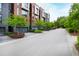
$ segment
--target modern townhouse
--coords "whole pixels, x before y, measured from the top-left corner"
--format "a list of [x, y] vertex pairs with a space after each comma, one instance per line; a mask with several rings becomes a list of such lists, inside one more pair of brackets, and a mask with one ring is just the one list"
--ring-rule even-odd
[[10, 26], [5, 25], [4, 26], [3, 21], [10, 16], [10, 14], [18, 15], [23, 16], [27, 17], [26, 18], [27, 23], [28, 21], [28, 28], [30, 29], [34, 28], [36, 20], [37, 20], [41, 19], [39, 20], [49, 21], [49, 14], [45, 13], [44, 9], [38, 6], [37, 4], [33, 3], [0, 3], [0, 32], [9, 31], [14, 31], [11, 29], [14, 29]]

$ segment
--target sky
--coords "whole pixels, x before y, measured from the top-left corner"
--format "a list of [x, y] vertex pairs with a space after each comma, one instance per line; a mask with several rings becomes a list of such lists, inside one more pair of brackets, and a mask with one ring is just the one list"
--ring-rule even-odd
[[50, 14], [50, 21], [53, 21], [57, 19], [58, 17], [63, 16], [68, 16], [69, 12], [70, 9], [72, 4], [68, 3], [39, 3], [38, 5], [42, 7], [46, 12]]

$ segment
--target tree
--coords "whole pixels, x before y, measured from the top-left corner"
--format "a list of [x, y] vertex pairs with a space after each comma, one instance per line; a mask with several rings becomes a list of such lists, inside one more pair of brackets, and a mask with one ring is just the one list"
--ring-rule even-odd
[[49, 30], [53, 28], [54, 24], [53, 26], [53, 22], [45, 22], [44, 24], [44, 28], [45, 30]]
[[66, 21], [66, 17], [64, 16], [60, 17], [56, 20], [59, 22], [59, 27], [64, 28], [64, 22]]
[[75, 32], [77, 32], [79, 29], [79, 4], [78, 3], [74, 3], [71, 7], [69, 14], [69, 20], [66, 21], [70, 24], [68, 24], [69, 28], [70, 28]]
[[21, 16], [18, 16], [12, 15], [10, 16], [5, 20], [5, 24], [9, 25], [7, 26], [18, 27], [23, 27], [28, 25], [28, 24], [25, 17]]
[[[6, 19], [4, 23], [9, 26], [14, 27], [12, 28], [17, 27], [23, 27], [27, 26], [28, 23], [27, 22], [25, 17], [21, 16], [12, 15], [10, 16]], [[24, 37], [24, 33], [20, 32], [15, 32], [13, 31], [9, 36], [13, 38], [19, 38]]]
[[54, 27], [57, 28], [61, 28], [59, 27], [64, 28], [64, 24], [66, 19], [66, 17], [62, 16], [63, 17], [58, 17], [56, 21], [54, 21]]
[[71, 7], [69, 14], [70, 18], [73, 20], [78, 20], [79, 18], [79, 3], [74, 3]]
[[37, 19], [36, 22], [36, 27], [37, 25], [38, 29], [47, 30], [51, 29], [53, 26], [53, 22], [46, 22], [40, 19], [41, 20]]
[[39, 29], [43, 28], [44, 26], [44, 21], [40, 19], [36, 19], [36, 23], [35, 24], [38, 28]]

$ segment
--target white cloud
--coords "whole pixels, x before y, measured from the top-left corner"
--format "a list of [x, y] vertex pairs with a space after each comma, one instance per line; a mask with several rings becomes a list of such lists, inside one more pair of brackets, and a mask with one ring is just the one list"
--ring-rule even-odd
[[68, 16], [69, 12], [69, 11], [71, 4], [68, 4], [63, 7], [64, 8], [58, 9], [57, 6], [53, 5], [49, 8], [49, 5], [47, 4], [42, 4], [44, 3], [40, 4], [37, 4], [40, 6], [45, 9], [45, 11], [49, 12], [50, 14], [50, 21], [53, 21], [57, 19], [57, 17], [64, 16]]
[[56, 20], [58, 18], [56, 17], [64, 16], [68, 16], [70, 7], [70, 4], [67, 5], [63, 7], [65, 8], [59, 9], [58, 9], [54, 6], [52, 6], [54, 7], [49, 9], [50, 13], [50, 21]]

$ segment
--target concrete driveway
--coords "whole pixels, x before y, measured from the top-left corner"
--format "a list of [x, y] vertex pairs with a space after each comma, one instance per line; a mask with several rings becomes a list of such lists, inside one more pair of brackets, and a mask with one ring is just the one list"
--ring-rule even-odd
[[25, 37], [21, 39], [11, 41], [3, 43], [0, 44], [0, 55], [11, 56], [70, 56], [77, 55], [76, 50], [74, 48], [74, 39], [65, 31], [67, 30], [61, 29], [57, 29], [55, 30], [45, 31], [45, 32], [38, 34], [36, 34], [28, 36], [27, 35], [26, 33], [26, 37]]

